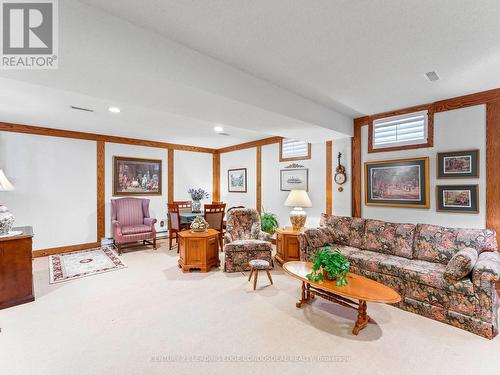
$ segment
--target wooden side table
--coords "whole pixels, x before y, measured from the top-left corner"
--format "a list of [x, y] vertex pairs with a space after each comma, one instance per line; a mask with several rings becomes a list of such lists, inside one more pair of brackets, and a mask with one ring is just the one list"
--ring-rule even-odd
[[188, 272], [192, 269], [200, 269], [201, 272], [208, 272], [211, 267], [220, 267], [218, 239], [219, 231], [212, 229], [208, 229], [208, 231], [200, 233], [192, 232], [189, 230], [178, 232], [180, 256], [178, 263], [183, 272]]
[[300, 260], [300, 251], [299, 247], [298, 236], [302, 231], [295, 231], [290, 227], [283, 228], [278, 228], [276, 231], [276, 252], [275, 259], [281, 264], [285, 263], [289, 261], [296, 261]]
[[33, 232], [31, 227], [20, 227], [11, 229], [14, 231], [22, 231], [22, 234], [16, 236], [0, 238], [0, 309], [34, 301], [32, 266], [32, 242]]

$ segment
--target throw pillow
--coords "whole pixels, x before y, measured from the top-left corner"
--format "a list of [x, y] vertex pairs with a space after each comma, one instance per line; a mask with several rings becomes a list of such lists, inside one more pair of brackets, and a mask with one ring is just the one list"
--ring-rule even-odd
[[452, 283], [460, 280], [468, 275], [472, 270], [478, 259], [478, 254], [476, 250], [470, 247], [466, 247], [455, 254], [448, 263], [444, 273], [444, 277], [448, 282]]

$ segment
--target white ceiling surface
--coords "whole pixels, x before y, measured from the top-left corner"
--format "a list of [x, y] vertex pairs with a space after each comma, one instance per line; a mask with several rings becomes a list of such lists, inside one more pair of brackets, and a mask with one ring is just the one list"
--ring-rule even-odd
[[[353, 116], [376, 113], [498, 87], [500, 82], [500, 1], [496, 0], [335, 0], [292, 1], [288, 0], [142, 0], [82, 0], [86, 3], [105, 10], [140, 26], [150, 28], [171, 39], [300, 94], [326, 106]], [[431, 84], [424, 77], [424, 73], [436, 70], [443, 80]]]
[[[59, 68], [54, 70], [0, 70], [0, 78], [10, 80], [0, 91], [3, 96], [11, 101], [10, 107], [4, 103], [0, 116], [0, 121], [19, 121], [44, 126], [54, 126], [82, 131], [88, 131], [212, 147], [221, 147], [268, 136], [276, 135], [318, 142], [352, 135], [352, 117], [342, 114], [327, 106], [322, 105], [172, 41], [154, 31], [148, 30], [76, 0], [59, 1]], [[79, 99], [99, 108], [95, 114], [68, 112], [68, 105], [86, 106], [78, 103]], [[220, 124], [235, 137], [214, 136], [213, 129], [216, 124]], [[122, 113], [114, 117], [102, 112], [109, 104], [122, 108]], [[29, 90], [24, 84], [34, 85]], [[137, 6], [147, 6], [141, 1]]]

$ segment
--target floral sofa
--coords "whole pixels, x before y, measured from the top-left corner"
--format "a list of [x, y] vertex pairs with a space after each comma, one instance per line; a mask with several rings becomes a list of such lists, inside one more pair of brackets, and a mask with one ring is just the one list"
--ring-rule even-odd
[[496, 290], [496, 282], [500, 280], [500, 255], [497, 251], [497, 244], [495, 232], [490, 230], [450, 228], [424, 224], [406, 224], [390, 223], [377, 220], [334, 216], [323, 214], [319, 228], [307, 229], [299, 237], [301, 259], [311, 261], [318, 249], [329, 244], [339, 248], [351, 263], [351, 272], [376, 280], [398, 291], [403, 298], [396, 306], [405, 310], [455, 326], [490, 339], [498, 334], [498, 296]]
[[261, 231], [260, 215], [256, 210], [247, 208], [235, 208], [228, 212], [227, 217], [226, 232], [224, 238], [224, 249], [225, 255], [224, 272], [233, 272], [250, 271], [249, 261], [256, 259], [266, 260], [272, 265], [272, 247], [269, 234]]

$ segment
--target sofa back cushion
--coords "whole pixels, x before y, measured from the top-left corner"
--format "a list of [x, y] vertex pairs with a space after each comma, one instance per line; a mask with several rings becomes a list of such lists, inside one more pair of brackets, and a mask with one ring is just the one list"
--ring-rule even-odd
[[378, 220], [367, 219], [365, 223], [365, 240], [364, 247], [365, 249], [377, 252], [404, 257], [410, 259], [412, 258], [413, 250], [413, 244], [416, 227], [414, 224], [407, 224], [391, 223]]
[[365, 220], [361, 218], [347, 217], [323, 214], [321, 215], [320, 226], [328, 228], [335, 243], [354, 247], [363, 248], [364, 242]]
[[486, 229], [473, 229], [451, 228], [425, 224], [418, 224], [415, 238], [414, 249], [414, 257], [418, 259], [446, 265], [457, 252], [467, 247], [473, 248], [479, 253], [486, 251], [497, 251], [496, 235], [494, 231]]

